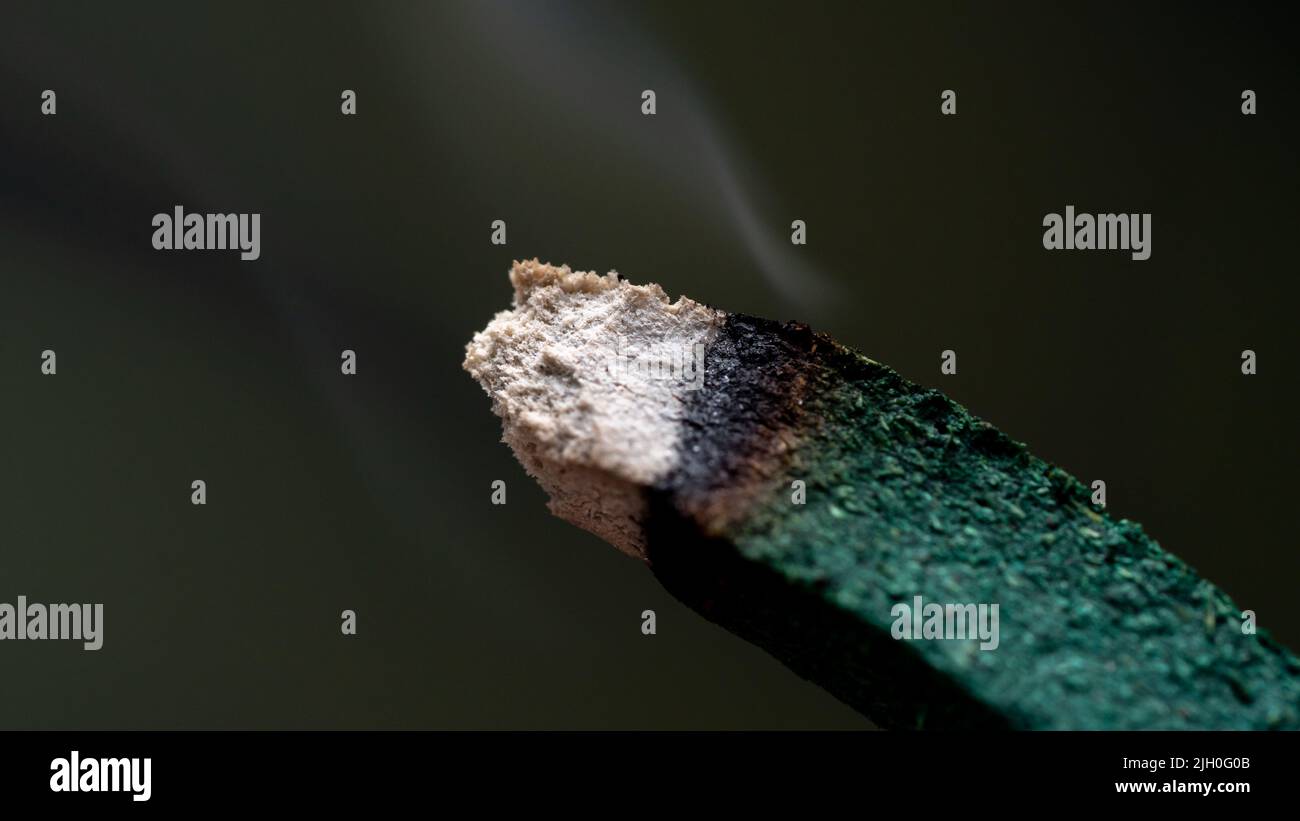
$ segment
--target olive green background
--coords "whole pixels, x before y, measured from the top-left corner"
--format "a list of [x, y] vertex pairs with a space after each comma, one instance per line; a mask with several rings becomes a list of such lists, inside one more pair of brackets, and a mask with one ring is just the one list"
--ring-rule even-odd
[[[866, 721], [754, 649], [675, 604], [641, 565], [546, 513], [543, 496], [512, 459], [482, 391], [459, 367], [465, 341], [509, 300], [509, 261], [526, 256], [648, 280], [726, 309], [806, 321], [957, 400], [1084, 480], [1106, 479], [1112, 513], [1137, 520], [1293, 647], [1300, 646], [1295, 534], [1296, 56], [1278, 19], [1233, 6], [1099, 4], [1065, 10], [995, 4], [485, 3], [81, 3], [7, 3], [0, 32], [0, 600], [104, 602], [105, 648], [92, 654], [69, 642], [0, 642], [0, 728], [861, 728]], [[150, 218], [179, 204], [191, 210], [262, 213], [262, 257], [152, 251]], [[1085, 212], [1153, 212], [1153, 257], [1043, 251], [1041, 218], [1070, 204]], [[940, 377], [939, 352], [958, 351], [959, 375]], [[358, 351], [359, 375], [339, 375], [341, 349]], [[359, 635], [340, 636], [339, 612], [358, 611]], [[957, 90], [958, 116], [939, 116], [939, 93]], [[341, 89], [358, 91], [358, 116], [339, 114]], [[791, 219], [808, 222], [808, 246], [789, 245]], [[1259, 115], [1239, 114], [1241, 89], [1259, 93]], [[1259, 352], [1259, 375], [1239, 374], [1243, 348]], [[39, 353], [57, 350], [58, 376], [40, 375]], [[207, 507], [188, 503], [194, 478], [208, 481]], [[658, 611], [658, 636], [640, 635], [640, 612]], [[508, 221], [508, 246], [489, 244], [492, 220]], [[58, 91], [58, 115], [39, 115], [44, 88]], [[641, 90], [657, 91], [658, 115], [641, 116]], [[492, 480], [508, 482], [508, 505], [490, 505]]]

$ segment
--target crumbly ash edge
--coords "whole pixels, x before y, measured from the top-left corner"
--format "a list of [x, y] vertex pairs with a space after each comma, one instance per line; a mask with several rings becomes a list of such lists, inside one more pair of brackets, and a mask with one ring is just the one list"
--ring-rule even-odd
[[612, 271], [603, 276], [532, 260], [514, 263], [509, 276], [514, 289], [513, 309], [498, 313], [469, 343], [463, 365], [491, 397], [494, 411], [502, 420], [504, 439], [526, 470], [549, 493], [552, 513], [607, 540], [628, 555], [644, 558], [645, 489], [667, 476], [676, 466], [686, 392], [701, 388], [703, 356], [726, 314], [683, 297], [672, 303], [658, 284], [633, 285]]

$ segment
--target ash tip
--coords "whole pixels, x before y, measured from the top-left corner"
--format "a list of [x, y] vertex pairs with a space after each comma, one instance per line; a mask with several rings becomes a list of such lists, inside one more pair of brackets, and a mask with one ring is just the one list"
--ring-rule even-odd
[[555, 286], [567, 293], [598, 293], [618, 288], [621, 283], [617, 271], [611, 271], [603, 276], [591, 271], [573, 271], [567, 264], [558, 266], [542, 262], [536, 257], [530, 260], [515, 260], [508, 277], [514, 289], [514, 306], [518, 307], [526, 303], [535, 291], [550, 286]]
[[500, 312], [468, 343], [463, 366], [491, 396], [493, 409], [502, 421], [502, 438], [551, 498], [550, 507], [556, 515], [598, 535], [630, 555], [644, 557], [644, 521], [648, 513], [644, 491], [671, 473], [678, 463], [685, 403], [681, 393], [702, 387], [702, 355], [726, 317], [722, 313], [682, 297], [672, 304], [659, 284], [634, 285], [612, 270], [603, 276], [533, 260], [514, 261], [509, 274], [514, 290], [514, 309]]

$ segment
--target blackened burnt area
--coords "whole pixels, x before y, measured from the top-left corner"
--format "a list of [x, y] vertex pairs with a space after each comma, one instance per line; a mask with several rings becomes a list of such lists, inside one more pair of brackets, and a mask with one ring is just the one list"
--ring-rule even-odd
[[808, 375], [820, 370], [818, 344], [822, 339], [803, 324], [779, 322], [730, 313], [705, 353], [703, 385], [699, 390], [682, 393], [685, 406], [682, 435], [678, 445], [678, 468], [660, 487], [678, 494], [679, 499], [704, 497], [711, 491], [743, 479], [743, 467], [760, 450], [764, 438], [781, 429], [798, 429], [805, 411], [801, 403], [808, 392]]

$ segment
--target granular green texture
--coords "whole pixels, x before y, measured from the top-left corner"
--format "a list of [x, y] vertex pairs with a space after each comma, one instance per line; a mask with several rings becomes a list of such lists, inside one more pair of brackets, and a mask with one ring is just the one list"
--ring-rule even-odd
[[[801, 326], [732, 315], [705, 357], [704, 389], [690, 394], [680, 469], [650, 493], [649, 562], [666, 587], [695, 610], [761, 646], [884, 727], [1300, 729], [1300, 659], [1264, 634], [1243, 635], [1240, 607], [1129, 521], [1114, 519], [1091, 504], [1088, 488], [949, 400]], [[899, 640], [891, 637], [892, 605], [916, 598], [940, 604], [999, 604], [999, 647], [982, 651], [977, 640]], [[794, 480], [806, 482], [806, 505], [791, 502]]]

